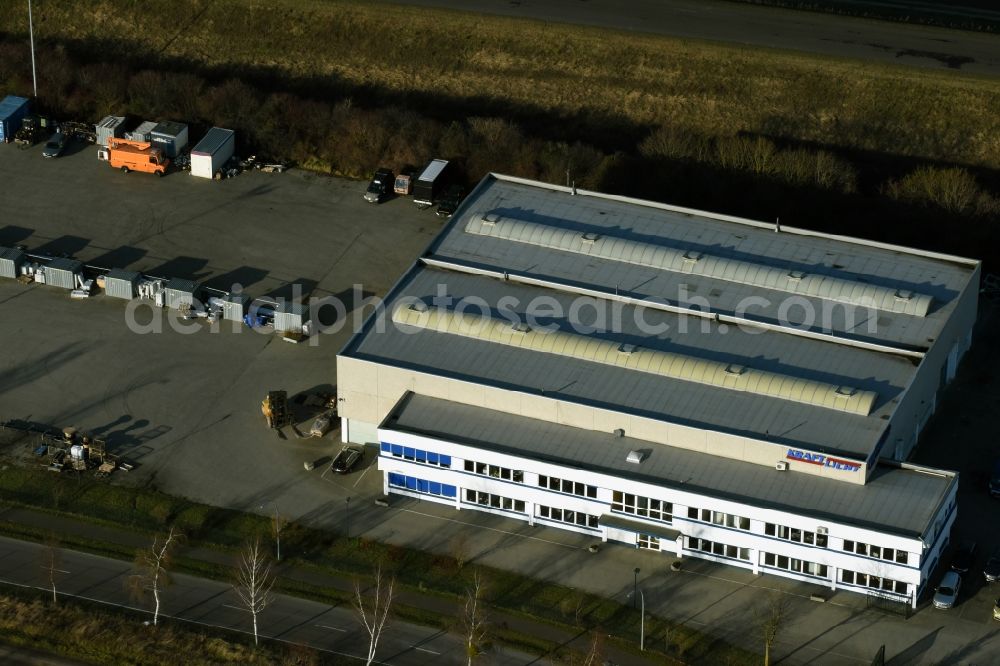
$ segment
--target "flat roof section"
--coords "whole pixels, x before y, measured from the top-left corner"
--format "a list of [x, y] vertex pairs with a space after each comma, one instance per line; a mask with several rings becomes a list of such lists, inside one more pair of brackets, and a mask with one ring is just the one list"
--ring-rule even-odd
[[[814, 516], [818, 521], [827, 520], [910, 537], [920, 537], [929, 527], [957, 476], [950, 472], [911, 469], [880, 464], [865, 485], [849, 484], [811, 475], [779, 472], [770, 468], [606, 433], [591, 431], [410, 393], [399, 403], [382, 424], [382, 428], [433, 437], [490, 450], [649, 483], [761, 507]], [[645, 460], [638, 465], [625, 461], [630, 450], [648, 450]]]
[[[634, 368], [478, 338], [388, 322], [381, 332], [372, 330], [373, 322], [340, 353], [397, 367], [599, 407], [674, 423], [756, 438], [813, 451], [865, 459], [877, 445], [895, 405], [917, 370], [914, 359], [775, 332], [749, 332], [704, 320], [693, 320], [674, 313], [624, 305], [617, 317], [609, 306], [608, 315], [617, 319], [618, 331], [589, 333], [573, 325], [575, 295], [484, 276], [417, 266], [402, 278], [386, 301], [387, 318], [416, 299], [434, 308], [433, 298], [444, 292], [456, 305], [481, 299], [492, 317], [501, 318], [523, 314], [523, 309], [500, 312], [503, 301], [526, 305], [539, 295], [565, 314], [560, 317], [538, 317], [538, 324], [577, 335], [584, 346], [591, 338], [709, 362], [876, 394], [876, 399], [866, 416], [787, 399], [641, 371]], [[660, 335], [648, 335], [642, 330], [646, 326], [665, 328]], [[596, 323], [586, 311], [586, 323]], [[480, 313], [473, 305], [468, 312]]]
[[[976, 270], [976, 261], [807, 232], [784, 227], [779, 234], [772, 225], [590, 192], [573, 193], [565, 188], [492, 174], [466, 200], [425, 256], [430, 258], [596, 288], [608, 293], [671, 302], [707, 303], [713, 311], [728, 314], [744, 312], [746, 317], [768, 323], [779, 322], [782, 312], [792, 324], [853, 339], [924, 351], [936, 339]], [[781, 308], [790, 296], [811, 305], [816, 319], [810, 324], [802, 306]], [[872, 306], [873, 318], [866, 308], [851, 312], [852, 306]]]

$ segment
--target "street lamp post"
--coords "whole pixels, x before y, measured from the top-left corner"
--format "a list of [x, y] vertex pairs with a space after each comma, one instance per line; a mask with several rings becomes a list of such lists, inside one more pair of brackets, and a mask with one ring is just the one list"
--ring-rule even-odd
[[33, 28], [32, 7], [31, 0], [28, 0], [29, 35], [31, 55], [33, 82], [33, 96], [37, 98], [37, 80], [35, 60], [35, 52], [33, 36]]
[[640, 650], [644, 652], [644, 647], [645, 643], [644, 638], [644, 623], [645, 615], [644, 594], [641, 590], [639, 593], [641, 606], [640, 625]]
[[633, 601], [633, 609], [636, 608], [638, 592], [637, 594], [637, 578], [641, 568], [636, 567], [634, 570], [634, 578]]

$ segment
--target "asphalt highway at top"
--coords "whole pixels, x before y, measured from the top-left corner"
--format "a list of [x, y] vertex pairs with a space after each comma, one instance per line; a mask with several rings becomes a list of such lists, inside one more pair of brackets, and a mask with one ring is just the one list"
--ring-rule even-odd
[[534, 0], [390, 0], [395, 3], [452, 9], [489, 14], [659, 34], [668, 36], [801, 51], [823, 55], [938, 69], [947, 68], [983, 75], [1000, 76], [1000, 36], [990, 34], [750, 5], [712, 0]]

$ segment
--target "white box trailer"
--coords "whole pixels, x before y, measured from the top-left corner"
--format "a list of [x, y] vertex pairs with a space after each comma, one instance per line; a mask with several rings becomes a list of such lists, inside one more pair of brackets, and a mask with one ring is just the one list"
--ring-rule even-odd
[[190, 160], [190, 175], [205, 178], [213, 178], [216, 173], [220, 172], [224, 164], [233, 156], [235, 149], [235, 132], [227, 129], [213, 127], [191, 151]]

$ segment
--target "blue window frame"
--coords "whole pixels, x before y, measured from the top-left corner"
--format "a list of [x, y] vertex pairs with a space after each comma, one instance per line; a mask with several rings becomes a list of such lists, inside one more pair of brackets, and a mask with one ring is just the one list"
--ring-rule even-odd
[[457, 490], [456, 486], [426, 480], [408, 476], [401, 474], [390, 472], [388, 475], [389, 485], [397, 487], [404, 488], [408, 490], [434, 495], [453, 498], [457, 496]]
[[380, 450], [383, 454], [387, 454], [413, 462], [438, 466], [450, 469], [452, 460], [451, 456], [400, 445], [383, 442], [380, 445]]

